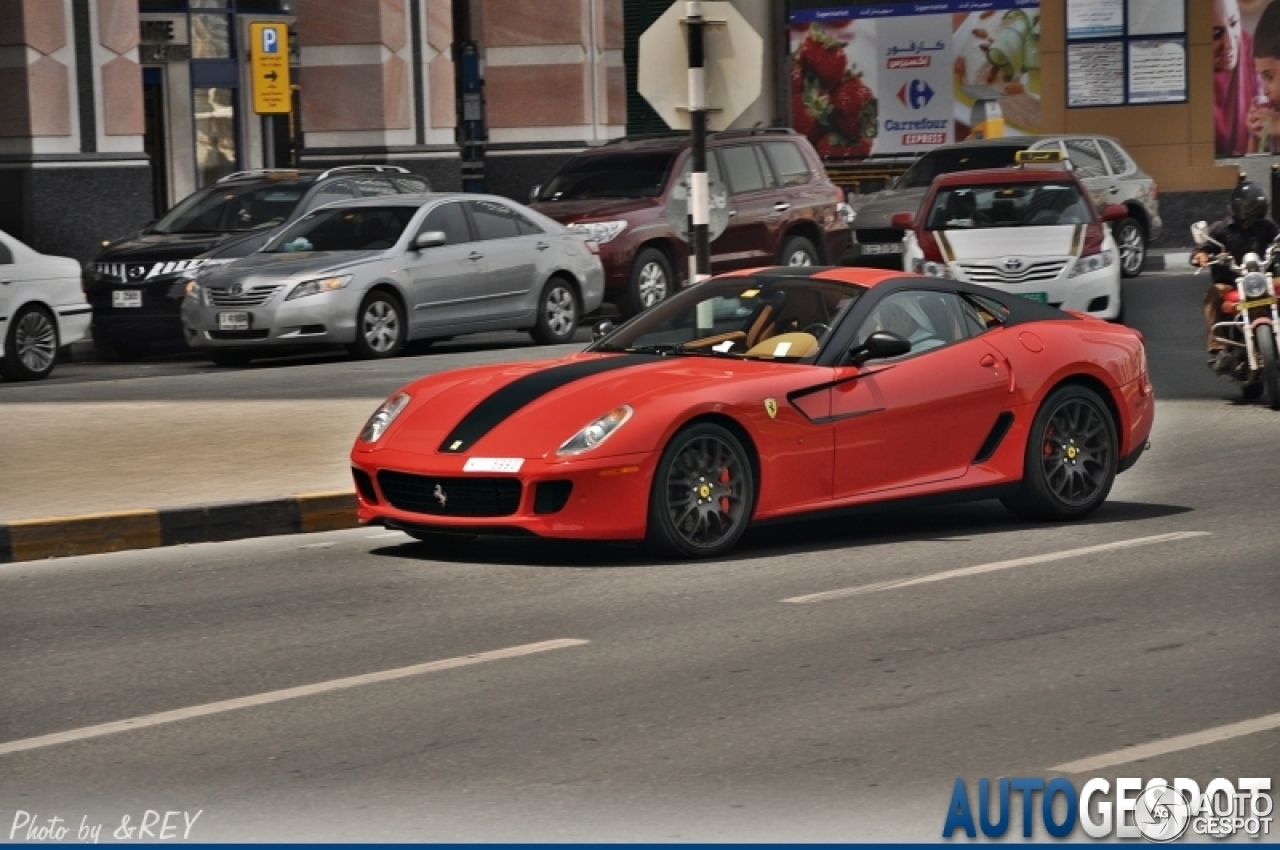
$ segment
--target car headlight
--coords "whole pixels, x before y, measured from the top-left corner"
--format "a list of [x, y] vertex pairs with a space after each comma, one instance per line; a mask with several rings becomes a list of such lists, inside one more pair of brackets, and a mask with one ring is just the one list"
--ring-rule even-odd
[[1082, 257], [1076, 260], [1068, 278], [1072, 278], [1110, 267], [1114, 262], [1113, 252], [1108, 251]]
[[623, 405], [610, 411], [589, 424], [559, 447], [557, 455], [575, 455], [593, 449], [605, 441], [608, 437], [629, 420], [633, 412], [631, 406]]
[[849, 204], [841, 202], [837, 206], [837, 213], [844, 220], [847, 225], [852, 226], [856, 219], [857, 213]]
[[576, 223], [568, 225], [569, 229], [576, 231], [587, 236], [598, 244], [604, 244], [612, 240], [622, 233], [629, 226], [626, 221], [619, 220], [615, 221]]
[[407, 406], [411, 398], [406, 392], [399, 392], [388, 399], [378, 408], [365, 425], [360, 435], [360, 440], [369, 443], [376, 442], [398, 416]]
[[352, 275], [340, 275], [300, 283], [296, 285], [286, 298], [286, 300], [291, 300], [325, 292], [341, 289], [346, 287], [352, 279]]
[[913, 272], [937, 278], [950, 279], [954, 278], [947, 264], [927, 260], [917, 259], [913, 261]]
[[1242, 284], [1245, 297], [1251, 299], [1260, 297], [1267, 294], [1268, 286], [1268, 280], [1266, 274], [1259, 272], [1251, 272], [1245, 276]]
[[187, 280], [184, 291], [187, 298], [198, 300], [201, 298], [202, 288], [195, 280]]

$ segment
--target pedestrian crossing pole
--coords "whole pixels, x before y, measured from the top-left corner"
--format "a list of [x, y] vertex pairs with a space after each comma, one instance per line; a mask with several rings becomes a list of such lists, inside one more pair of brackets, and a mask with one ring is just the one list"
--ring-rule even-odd
[[687, 0], [688, 86], [688, 107], [691, 123], [692, 140], [689, 206], [691, 245], [689, 282], [698, 283], [710, 276], [709, 231], [709, 185], [707, 171], [707, 116], [704, 62], [704, 24], [701, 0]]

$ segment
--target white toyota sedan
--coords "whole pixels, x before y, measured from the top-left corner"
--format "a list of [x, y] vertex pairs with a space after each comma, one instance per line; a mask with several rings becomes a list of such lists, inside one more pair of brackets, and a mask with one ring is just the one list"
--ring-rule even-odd
[[53, 369], [60, 347], [82, 339], [90, 326], [91, 309], [81, 289], [81, 265], [73, 259], [40, 254], [5, 232], [0, 231], [0, 375], [10, 381], [38, 380], [47, 377]]
[[1076, 176], [1062, 168], [1024, 167], [963, 172], [937, 177], [916, 216], [898, 214], [893, 223], [904, 231], [904, 270], [984, 285], [1068, 310], [1086, 313], [1108, 320], [1119, 320], [1122, 312], [1120, 255], [1107, 222], [1125, 217], [1125, 207], [1110, 204], [1100, 216]]

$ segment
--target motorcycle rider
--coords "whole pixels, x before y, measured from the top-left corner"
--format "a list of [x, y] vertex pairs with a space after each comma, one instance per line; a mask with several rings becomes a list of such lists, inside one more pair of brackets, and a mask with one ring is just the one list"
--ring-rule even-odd
[[[1231, 254], [1237, 264], [1242, 262], [1246, 253], [1256, 253], [1261, 257], [1280, 233], [1280, 229], [1268, 216], [1268, 201], [1262, 186], [1242, 178], [1230, 199], [1230, 220], [1213, 224], [1209, 236], [1223, 245], [1221, 249], [1209, 242], [1196, 247], [1190, 262], [1197, 267], [1208, 264], [1212, 256], [1223, 250]], [[1204, 311], [1207, 334], [1207, 350], [1210, 367], [1216, 372], [1228, 372], [1234, 367], [1234, 357], [1215, 340], [1213, 325], [1224, 320], [1222, 305], [1225, 294], [1235, 288], [1235, 274], [1229, 268], [1216, 264], [1211, 267], [1213, 282], [1204, 296]]]

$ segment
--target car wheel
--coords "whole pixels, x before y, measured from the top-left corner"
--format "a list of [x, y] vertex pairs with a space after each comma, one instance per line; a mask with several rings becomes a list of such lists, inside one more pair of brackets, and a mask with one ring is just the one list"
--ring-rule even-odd
[[1052, 392], [1040, 407], [1032, 424], [1025, 455], [1023, 479], [1018, 494], [1001, 500], [1010, 511], [1025, 519], [1060, 521], [1081, 519], [1094, 511], [1107, 497], [1117, 475], [1119, 447], [1115, 423], [1107, 406], [1091, 389], [1069, 384]]
[[670, 296], [676, 287], [676, 278], [670, 261], [664, 252], [656, 248], [651, 247], [640, 250], [632, 266], [631, 277], [626, 294], [618, 305], [623, 317], [629, 319]]
[[673, 557], [711, 557], [725, 552], [737, 542], [749, 523], [754, 509], [755, 494], [753, 472], [745, 450], [733, 434], [719, 425], [703, 422], [679, 432], [666, 447], [656, 470], [650, 494], [647, 541], [660, 554]]
[[241, 367], [247, 365], [253, 358], [253, 353], [240, 350], [219, 350], [206, 353], [209, 360], [216, 365], [222, 367]]
[[1141, 224], [1133, 218], [1125, 218], [1114, 226], [1114, 236], [1120, 255], [1121, 272], [1123, 277], [1136, 277], [1142, 272], [1146, 254], [1146, 234]]
[[30, 381], [43, 379], [51, 373], [56, 361], [59, 345], [57, 326], [53, 316], [43, 306], [29, 305], [19, 310], [11, 319], [4, 347], [4, 356], [0, 363], [0, 372], [8, 381]]
[[145, 352], [145, 348], [116, 338], [94, 327], [92, 331], [92, 339], [96, 351], [103, 359], [113, 362], [125, 362], [140, 359]]
[[352, 355], [359, 359], [381, 359], [396, 356], [405, 342], [406, 333], [404, 312], [396, 298], [386, 291], [375, 291], [368, 294], [362, 302], [357, 315], [356, 340], [348, 348]]
[[553, 276], [545, 285], [539, 297], [537, 309], [537, 323], [530, 333], [535, 342], [544, 345], [558, 345], [572, 342], [580, 316], [576, 292], [572, 284], [563, 278]]
[[1273, 328], [1268, 325], [1259, 325], [1255, 331], [1255, 339], [1262, 364], [1262, 384], [1265, 388], [1269, 406], [1273, 410], [1280, 410], [1280, 365], [1277, 361], [1277, 346]]
[[787, 266], [810, 266], [818, 264], [819, 256], [814, 244], [807, 238], [799, 236], [794, 236], [787, 239], [783, 246], [780, 256], [780, 264]]
[[1251, 401], [1256, 400], [1262, 396], [1264, 391], [1264, 387], [1261, 381], [1250, 384], [1241, 385], [1241, 394], [1243, 399]]

